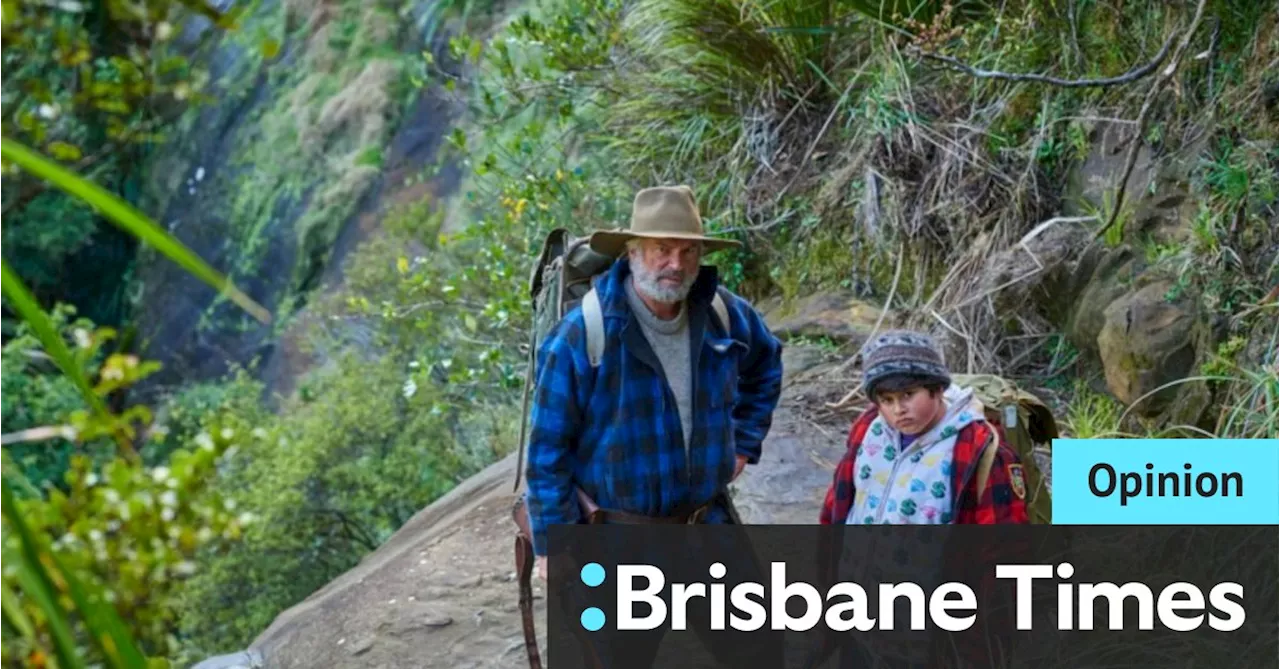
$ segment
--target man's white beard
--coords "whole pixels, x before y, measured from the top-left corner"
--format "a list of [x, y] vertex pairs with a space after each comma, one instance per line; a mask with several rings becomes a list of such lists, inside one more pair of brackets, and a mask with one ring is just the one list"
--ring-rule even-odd
[[[630, 257], [629, 262], [636, 289], [650, 298], [661, 303], [671, 304], [684, 300], [688, 294], [696, 278], [696, 273], [690, 273], [679, 286], [671, 287], [658, 282], [664, 273], [651, 272], [638, 258]], [[674, 273], [667, 272], [666, 276], [675, 277]]]

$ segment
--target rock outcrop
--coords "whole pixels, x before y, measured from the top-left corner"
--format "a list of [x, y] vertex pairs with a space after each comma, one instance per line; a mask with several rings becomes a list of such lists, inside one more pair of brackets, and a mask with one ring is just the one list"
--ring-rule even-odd
[[881, 312], [879, 305], [871, 305], [848, 292], [819, 292], [797, 300], [795, 304], [767, 310], [766, 319], [771, 330], [779, 337], [785, 339], [805, 337], [826, 338], [838, 344], [847, 345], [855, 348], [861, 345], [873, 330]]
[[1061, 217], [1036, 227], [1017, 244], [995, 254], [987, 261], [979, 294], [990, 296], [999, 311], [1014, 314], [1032, 304], [1103, 372], [1108, 391], [1138, 416], [1180, 424], [1196, 424], [1209, 395], [1203, 382], [1182, 380], [1196, 375], [1196, 368], [1215, 347], [1210, 315], [1179, 275], [1178, 263], [1161, 258], [1160, 249], [1183, 248], [1191, 236], [1196, 209], [1188, 195], [1187, 174], [1199, 147], [1188, 147], [1176, 155], [1154, 159], [1151, 150], [1142, 148], [1127, 186], [1124, 210], [1111, 244], [1093, 238], [1100, 222], [1087, 217], [1107, 215], [1127, 152], [1126, 130], [1112, 124], [1102, 124], [1094, 134], [1091, 152], [1069, 177]]

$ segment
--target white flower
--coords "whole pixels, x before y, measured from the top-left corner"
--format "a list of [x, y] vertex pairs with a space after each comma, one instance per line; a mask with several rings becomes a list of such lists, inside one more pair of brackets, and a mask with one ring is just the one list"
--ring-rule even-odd
[[155, 36], [158, 41], [166, 41], [173, 34], [173, 26], [167, 22], [160, 22], [156, 27]]
[[403, 388], [403, 394], [406, 399], [411, 398], [416, 394], [417, 388], [416, 382], [411, 377], [405, 381]]
[[76, 328], [73, 333], [77, 345], [81, 348], [90, 348], [92, 341], [88, 331], [83, 328]]
[[203, 166], [197, 168], [194, 177], [196, 182], [201, 182], [205, 174], [205, 170]]
[[175, 511], [171, 508], [167, 507], [162, 510], [161, 515], [162, 520], [166, 522], [171, 522], [175, 516]]
[[169, 478], [169, 468], [164, 466], [156, 467], [152, 472], [152, 477], [157, 482], [163, 482]]
[[172, 507], [177, 505], [177, 498], [176, 493], [172, 490], [168, 490], [160, 495], [160, 500], [161, 504], [168, 507]]
[[195, 443], [201, 448], [205, 450], [211, 451], [215, 449], [215, 445], [211, 436], [206, 432], [202, 432], [195, 437]]
[[222, 429], [221, 435], [224, 440], [229, 440], [233, 438], [235, 433], [232, 428], [227, 427]]
[[47, 104], [48, 103], [39, 105], [36, 113], [42, 118], [48, 120], [54, 120], [58, 115], [58, 109], [55, 105]]

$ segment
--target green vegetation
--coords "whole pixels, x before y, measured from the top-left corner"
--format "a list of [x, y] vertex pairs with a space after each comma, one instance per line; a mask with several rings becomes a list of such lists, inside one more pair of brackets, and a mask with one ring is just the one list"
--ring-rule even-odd
[[[238, 530], [217, 503], [217, 493], [204, 494], [217, 455], [212, 444], [195, 454], [176, 450], [165, 467], [147, 468], [134, 450], [135, 422], [149, 423], [148, 408], [136, 405], [117, 413], [110, 411], [105, 399], [156, 370], [132, 355], [112, 354], [101, 363], [96, 384], [91, 386], [84, 369], [114, 332], [75, 330], [77, 349], [74, 353], [18, 275], [0, 263], [4, 298], [88, 407], [68, 412], [69, 426], [47, 429], [66, 438], [89, 441], [109, 436], [118, 450], [105, 466], [82, 455], [72, 455], [64, 489], [41, 490], [4, 458], [3, 482], [4, 618], [4, 655], [7, 662], [44, 665], [53, 657], [65, 666], [83, 666], [86, 655], [111, 667], [150, 667], [143, 652], [163, 658], [175, 652], [169, 642], [174, 609], [169, 599], [174, 574], [191, 573], [191, 553], [221, 533], [233, 537]], [[6, 167], [16, 166], [99, 210], [122, 230], [148, 244], [259, 317], [268, 317], [265, 311], [150, 220], [104, 190], [6, 137], [0, 144]], [[15, 485], [26, 494], [21, 502], [12, 490]]]

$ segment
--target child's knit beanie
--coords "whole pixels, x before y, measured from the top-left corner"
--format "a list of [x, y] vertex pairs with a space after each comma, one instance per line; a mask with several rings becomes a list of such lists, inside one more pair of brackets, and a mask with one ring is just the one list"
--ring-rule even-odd
[[862, 350], [863, 366], [863, 391], [868, 398], [874, 398], [876, 386], [887, 378], [900, 375], [908, 375], [919, 378], [923, 382], [937, 382], [945, 386], [951, 383], [950, 374], [940, 352], [931, 337], [923, 333], [901, 330], [890, 330], [877, 335], [865, 343]]

